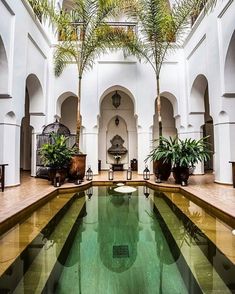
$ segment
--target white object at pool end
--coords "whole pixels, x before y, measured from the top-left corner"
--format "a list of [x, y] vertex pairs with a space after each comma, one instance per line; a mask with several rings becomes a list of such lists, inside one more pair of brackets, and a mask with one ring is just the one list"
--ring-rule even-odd
[[114, 191], [121, 193], [131, 193], [136, 191], [137, 189], [133, 187], [127, 186], [121, 186], [114, 189]]
[[121, 187], [119, 186], [124, 186], [124, 183], [117, 183], [117, 186]]

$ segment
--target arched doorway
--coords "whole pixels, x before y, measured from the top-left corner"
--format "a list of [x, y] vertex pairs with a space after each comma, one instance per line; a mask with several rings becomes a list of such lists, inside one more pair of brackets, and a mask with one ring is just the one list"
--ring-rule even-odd
[[4, 95], [8, 94], [8, 62], [6, 52], [1, 36], [0, 37], [0, 95]]
[[43, 106], [43, 93], [41, 84], [39, 80], [36, 75], [30, 74], [26, 80], [25, 96], [24, 113], [24, 117], [22, 118], [21, 125], [20, 148], [20, 169], [26, 171], [31, 171], [35, 176], [36, 166], [36, 146], [32, 145], [33, 135], [33, 128], [31, 125], [31, 121], [32, 117], [42, 112]]
[[31, 160], [32, 140], [32, 127], [30, 126], [30, 122], [29, 101], [29, 94], [26, 86], [25, 98], [25, 102], [24, 117], [22, 118], [21, 125], [20, 147], [20, 169], [24, 171], [30, 171], [31, 169]]
[[[108, 169], [110, 165], [116, 163], [116, 159], [108, 153], [108, 150], [112, 145], [110, 141], [117, 135], [121, 137], [124, 142], [123, 145], [127, 150], [126, 154], [121, 156], [119, 163], [123, 164], [124, 169], [127, 169], [130, 164], [130, 160], [137, 159], [137, 138], [136, 117], [134, 114], [134, 104], [132, 98], [128, 93], [128, 90], [119, 86], [117, 86], [105, 91], [101, 99], [100, 106], [99, 128], [98, 133], [98, 157], [101, 162], [101, 169]], [[117, 97], [117, 95], [120, 96], [120, 104], [114, 101]]]
[[76, 134], [76, 124], [77, 112], [77, 108], [78, 98], [74, 96], [70, 96], [66, 98], [61, 105], [61, 118], [60, 122], [69, 128], [71, 134]]
[[208, 84], [207, 86], [204, 95], [204, 106], [205, 110], [204, 115], [204, 125], [202, 126], [203, 130], [203, 137], [209, 137], [205, 140], [207, 140], [209, 151], [210, 149], [212, 156], [211, 154], [210, 160], [204, 163], [204, 171], [213, 171], [213, 164], [214, 144], [214, 132], [213, 119], [210, 114], [210, 110], [209, 97]]
[[[177, 135], [177, 131], [175, 121], [174, 115], [174, 111], [172, 103], [169, 99], [161, 95], [161, 112], [162, 118], [163, 136], [166, 137], [173, 137]], [[158, 118], [157, 111], [157, 98], [155, 101], [155, 112], [153, 120], [153, 140], [155, 140], [159, 138]]]
[[230, 96], [234, 97], [235, 95], [235, 52], [235, 32], [234, 32], [231, 38], [231, 39], [226, 56], [225, 63], [224, 74], [225, 94], [226, 96]]
[[214, 130], [213, 119], [211, 115], [210, 108], [210, 101], [209, 94], [208, 81], [206, 77], [204, 75], [200, 74], [201, 75], [198, 75], [194, 81], [191, 92], [191, 98], [190, 102], [192, 110], [200, 115], [203, 114], [203, 118], [202, 119], [203, 123], [201, 126], [201, 136], [206, 137], [207, 137], [208, 148], [211, 152], [211, 155], [210, 160], [204, 163], [204, 171], [213, 171], [213, 165], [214, 143]]

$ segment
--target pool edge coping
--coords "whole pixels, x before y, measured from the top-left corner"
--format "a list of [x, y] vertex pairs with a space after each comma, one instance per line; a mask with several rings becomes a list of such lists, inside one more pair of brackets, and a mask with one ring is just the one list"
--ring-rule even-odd
[[192, 201], [206, 209], [211, 213], [219, 217], [223, 221], [234, 228], [235, 228], [235, 216], [231, 215], [228, 211], [226, 211], [214, 204], [193, 193], [193, 191], [188, 191], [187, 188], [178, 185], [162, 183], [156, 183], [152, 181], [148, 180], [130, 180], [132, 181], [122, 180], [105, 181], [103, 180], [92, 180], [94, 181], [84, 182], [79, 185], [66, 187], [67, 186], [56, 188], [48, 193], [40, 195], [38, 199], [27, 205], [18, 209], [12, 214], [8, 216], [0, 222], [0, 236], [3, 234], [18, 222], [31, 213], [36, 209], [46, 203], [50, 199], [61, 193], [75, 193], [87, 188], [91, 186], [100, 186], [102, 185], [107, 186], [111, 186], [119, 182], [131, 185], [146, 185], [153, 189], [157, 189], [161, 191], [168, 191], [172, 192], [181, 193]]

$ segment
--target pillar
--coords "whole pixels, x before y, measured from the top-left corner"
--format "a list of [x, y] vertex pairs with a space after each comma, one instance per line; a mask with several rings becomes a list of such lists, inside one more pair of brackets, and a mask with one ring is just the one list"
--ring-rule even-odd
[[[138, 136], [138, 174], [142, 174], [145, 167], [145, 160], [146, 158], [149, 154], [152, 148], [152, 133], [151, 128], [145, 129], [141, 129], [143, 128], [139, 127], [137, 132]], [[152, 169], [150, 162], [148, 162], [149, 167]]]
[[[86, 166], [90, 165], [93, 172], [93, 174], [98, 174], [98, 131], [96, 127], [91, 129], [84, 127], [83, 132], [83, 144], [84, 148], [83, 152], [87, 154], [86, 162]], [[105, 141], [104, 143], [104, 148], [106, 148], [105, 144], [107, 143]]]
[[232, 165], [228, 161], [235, 161], [235, 123], [228, 122], [222, 123], [215, 124], [214, 128], [215, 148], [215, 154], [214, 158], [215, 168], [215, 182], [219, 183], [228, 184], [232, 184]]

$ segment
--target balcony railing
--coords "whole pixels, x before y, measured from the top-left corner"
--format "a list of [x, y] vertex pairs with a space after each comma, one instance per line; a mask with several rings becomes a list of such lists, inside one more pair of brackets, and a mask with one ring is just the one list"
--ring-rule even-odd
[[[69, 33], [69, 36], [65, 29], [64, 31], [62, 30], [60, 31], [58, 37], [58, 41], [64, 41], [68, 40], [77, 41], [82, 41], [84, 38], [83, 24], [78, 22], [79, 23], [75, 23], [71, 24], [71, 29]], [[114, 30], [122, 30], [129, 33], [130, 34], [136, 35], [137, 33], [137, 24], [133, 22], [107, 22], [106, 24]]]
[[191, 26], [193, 26], [201, 12], [204, 8], [206, 4], [207, 1], [205, 0], [198, 9], [193, 12], [192, 11], [191, 18]]

